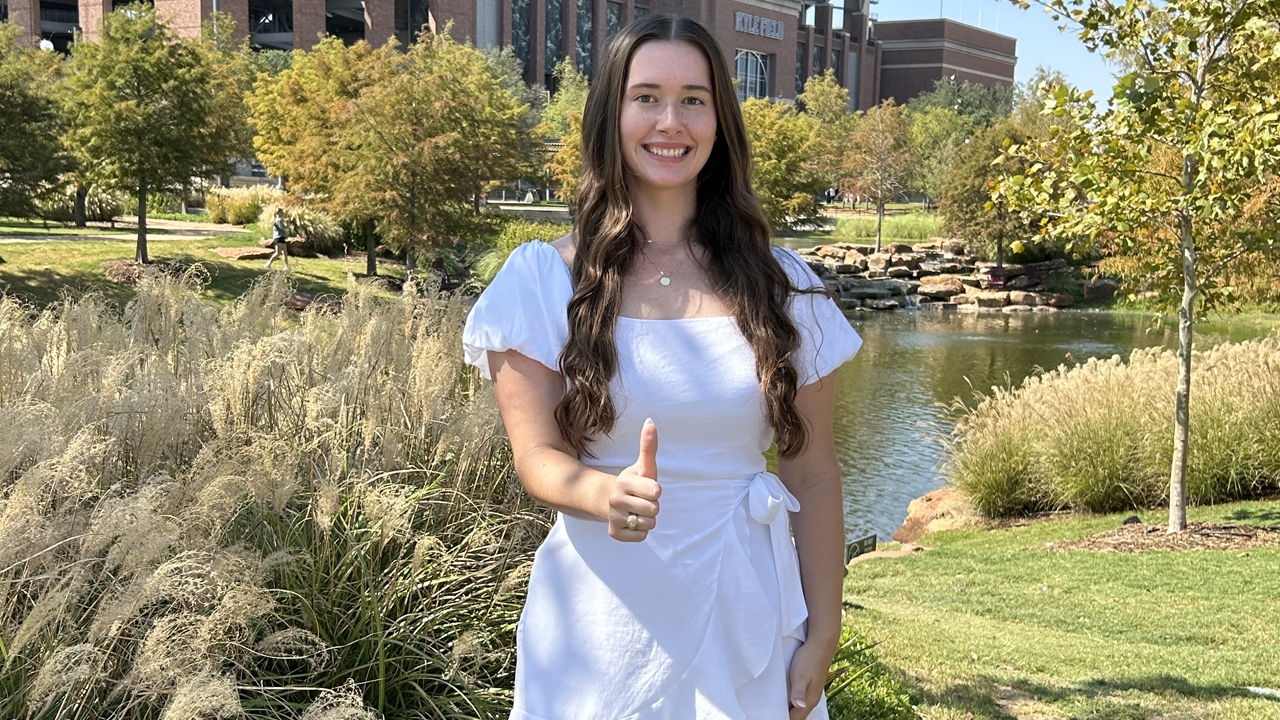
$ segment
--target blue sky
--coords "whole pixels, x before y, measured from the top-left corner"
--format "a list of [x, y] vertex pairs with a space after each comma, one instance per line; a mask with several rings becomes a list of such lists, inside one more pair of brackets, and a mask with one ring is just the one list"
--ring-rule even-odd
[[1112, 72], [1104, 58], [1088, 51], [1071, 30], [1060, 32], [1056, 22], [1038, 6], [1023, 11], [1007, 0], [882, 0], [870, 10], [882, 20], [897, 20], [938, 18], [940, 3], [945, 17], [1006, 35], [1017, 39], [1016, 81], [1027, 81], [1038, 66], [1043, 65], [1063, 72], [1071, 83], [1085, 90], [1093, 90], [1096, 97], [1104, 104], [1111, 97]]

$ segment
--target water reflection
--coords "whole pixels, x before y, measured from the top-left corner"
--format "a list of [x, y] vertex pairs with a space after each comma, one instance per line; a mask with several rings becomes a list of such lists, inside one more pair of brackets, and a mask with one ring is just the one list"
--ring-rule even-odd
[[[938, 438], [951, 429], [943, 407], [958, 399], [972, 405], [974, 391], [989, 392], [992, 386], [1016, 385], [1038, 368], [1048, 369], [1097, 357], [1126, 356], [1134, 349], [1155, 346], [1176, 347], [1177, 335], [1174, 326], [1151, 327], [1149, 316], [1082, 311], [1019, 315], [922, 312], [852, 313], [849, 319], [865, 340], [860, 354], [839, 371], [835, 424], [836, 443], [844, 474], [845, 528], [850, 539], [875, 531], [885, 541], [901, 523], [911, 500], [943, 485], [937, 468], [942, 454]], [[1236, 341], [1268, 335], [1272, 328], [1261, 324], [1197, 324], [1196, 346], [1202, 348], [1227, 340]]]

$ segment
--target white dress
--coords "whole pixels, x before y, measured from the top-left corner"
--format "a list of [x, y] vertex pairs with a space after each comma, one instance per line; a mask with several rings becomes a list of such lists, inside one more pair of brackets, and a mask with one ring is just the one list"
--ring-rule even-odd
[[[792, 654], [805, 638], [807, 611], [788, 519], [800, 506], [775, 475], [766, 471], [764, 454], [772, 441], [750, 349], [732, 317], [654, 320], [620, 317], [615, 328], [620, 367], [610, 386], [617, 419], [613, 433], [590, 443], [597, 457], [581, 459], [594, 468], [615, 474], [636, 461], [641, 425], [652, 416], [659, 434], [658, 479], [663, 488], [657, 524], [642, 543], [622, 543], [609, 537], [607, 523], [560, 515], [535, 556], [526, 603], [518, 625], [514, 720], [784, 720], [788, 717], [787, 672]], [[572, 293], [570, 272], [555, 248], [537, 240], [518, 247], [472, 309], [462, 336], [466, 361], [490, 377], [486, 351], [515, 350], [555, 370], [567, 336], [567, 305]], [[803, 341], [796, 364], [801, 386], [828, 374], [855, 354], [862, 341], [828, 296], [795, 295], [790, 307]], [[798, 288], [821, 283], [794, 251], [773, 249]], [[828, 720], [825, 698], [808, 717]]]

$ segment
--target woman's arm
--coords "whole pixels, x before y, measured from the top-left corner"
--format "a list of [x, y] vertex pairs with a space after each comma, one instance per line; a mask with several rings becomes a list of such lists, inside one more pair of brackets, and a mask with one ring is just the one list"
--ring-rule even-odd
[[[580, 462], [563, 438], [554, 417], [554, 408], [564, 394], [563, 375], [516, 351], [488, 352], [488, 358], [499, 407], [511, 443], [516, 471], [526, 489], [535, 500], [574, 517], [610, 522], [610, 536], [618, 540], [636, 542], [643, 540], [655, 525], [661, 488], [658, 484], [656, 462], [657, 432], [652, 423], [647, 423], [641, 434], [641, 452], [637, 463], [616, 476], [593, 469]], [[640, 520], [635, 531], [627, 527], [627, 516], [634, 513]]]
[[808, 440], [802, 452], [793, 458], [778, 458], [779, 476], [800, 503], [800, 511], [792, 515], [792, 526], [800, 563], [802, 585], [808, 611], [807, 640], [794, 657], [791, 675], [793, 705], [798, 698], [805, 703], [792, 709], [792, 719], [805, 717], [819, 697], [840, 638], [842, 589], [845, 570], [843, 562], [844, 534], [841, 477], [833, 440], [833, 419], [835, 392], [835, 378], [833, 373], [797, 390], [796, 407], [806, 426]]

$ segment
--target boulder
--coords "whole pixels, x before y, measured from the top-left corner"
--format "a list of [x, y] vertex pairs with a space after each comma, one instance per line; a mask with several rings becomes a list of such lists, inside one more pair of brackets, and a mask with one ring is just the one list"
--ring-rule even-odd
[[903, 278], [912, 276], [913, 272], [910, 268], [901, 266], [891, 266], [886, 271], [887, 275], [892, 278]]
[[977, 305], [984, 308], [1002, 308], [1009, 303], [1009, 298], [1008, 293], [1000, 292], [981, 292], [972, 295]]
[[1034, 311], [1033, 307], [1026, 305], [1009, 305], [1002, 308], [1002, 312], [1009, 314], [1028, 313]]
[[961, 283], [966, 286], [972, 288], [979, 288], [982, 282], [980, 279], [971, 275], [964, 275], [959, 278]]
[[856, 265], [847, 263], [840, 263], [833, 266], [835, 273], [839, 275], [851, 275], [859, 272], [859, 268]]
[[1019, 275], [1008, 280], [1005, 284], [1005, 288], [1011, 290], [1023, 290], [1039, 284], [1039, 280], [1032, 280], [1028, 275]]
[[943, 488], [929, 493], [909, 503], [907, 516], [903, 524], [893, 535], [894, 540], [904, 543], [913, 543], [928, 534], [941, 531], [960, 529], [974, 525], [978, 519], [977, 514], [960, 490], [953, 488]]
[[951, 298], [951, 302], [960, 305], [968, 305], [976, 307], [976, 299], [970, 295], [956, 295]]
[[907, 280], [892, 279], [887, 278], [885, 279], [878, 279], [871, 281], [875, 286], [886, 289], [893, 295], [905, 295], [910, 294], [913, 289], [920, 284]]
[[853, 278], [848, 278], [841, 281], [839, 297], [843, 299], [854, 299], [858, 300], [881, 299], [887, 298], [894, 294], [894, 291], [878, 282]]
[[867, 269], [868, 263], [865, 255], [855, 250], [849, 250], [845, 252], [844, 263], [856, 265], [862, 270]]
[[1040, 296], [1034, 293], [1019, 291], [1009, 291], [1010, 303], [1014, 305], [1036, 306], [1040, 304]]
[[1091, 303], [1098, 303], [1110, 301], [1112, 299], [1119, 288], [1119, 282], [1113, 279], [1107, 278], [1097, 278], [1085, 284], [1083, 288], [1085, 301]]
[[1057, 293], [1047, 293], [1042, 296], [1042, 302], [1047, 305], [1056, 308], [1071, 307], [1074, 303], [1074, 298], [1069, 295]]
[[918, 243], [911, 247], [914, 252], [918, 252], [925, 253], [923, 252], [941, 251], [941, 246], [939, 241], [930, 241], [926, 242]]
[[854, 298], [842, 298], [836, 302], [838, 306], [842, 311], [847, 311], [859, 309], [862, 305], [862, 301]]
[[869, 269], [882, 270], [890, 266], [892, 263], [893, 255], [886, 253], [876, 253], [868, 256], [867, 260]]
[[819, 257], [828, 258], [843, 258], [846, 252], [844, 249], [829, 245], [826, 245], [815, 248], [816, 253]]
[[864, 256], [871, 255], [874, 251], [874, 246], [849, 243], [839, 243], [838, 246], [847, 246], [845, 250], [856, 252]]
[[1038, 313], [1052, 313], [1059, 312], [1058, 308], [1045, 305], [1034, 306], [1033, 310]]
[[895, 253], [892, 258], [891, 262], [891, 266], [897, 266], [906, 267], [913, 270], [918, 269], [925, 258], [922, 254], [910, 252], [905, 253]]
[[227, 259], [238, 260], [264, 260], [271, 257], [273, 250], [259, 247], [227, 247], [225, 248], [215, 248], [211, 251]]
[[892, 254], [899, 254], [910, 253], [913, 251], [912, 246], [901, 243], [892, 243], [886, 246], [883, 246], [883, 251]]
[[926, 283], [921, 285], [918, 291], [919, 295], [935, 299], [948, 299], [963, 293], [962, 289], [950, 283]]

